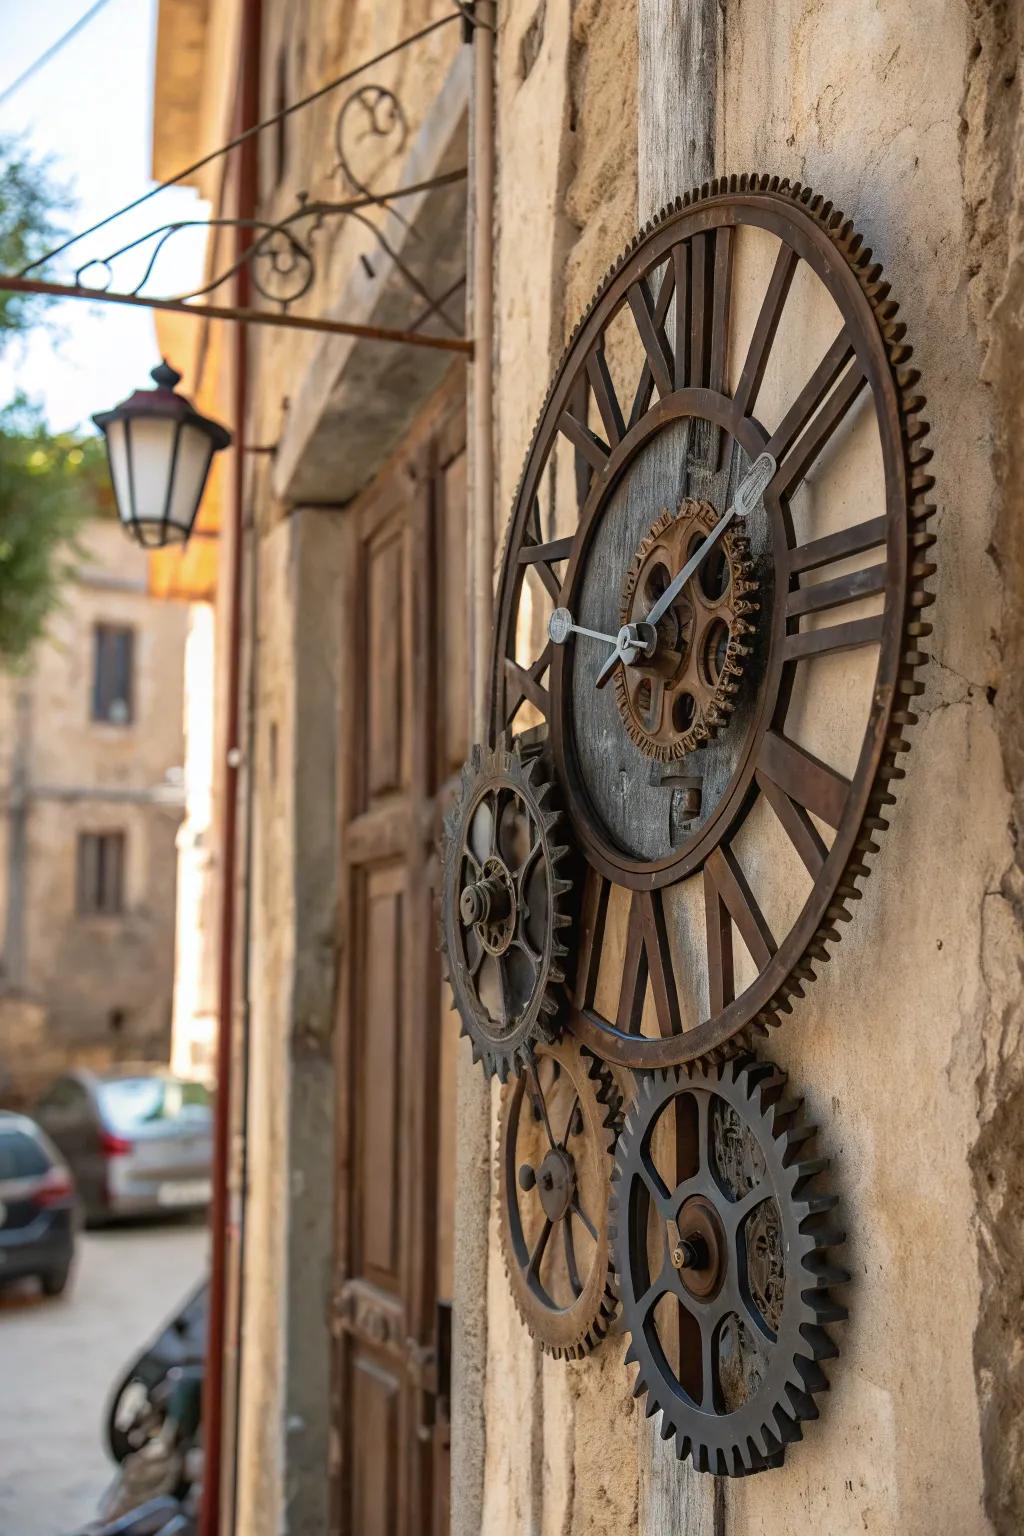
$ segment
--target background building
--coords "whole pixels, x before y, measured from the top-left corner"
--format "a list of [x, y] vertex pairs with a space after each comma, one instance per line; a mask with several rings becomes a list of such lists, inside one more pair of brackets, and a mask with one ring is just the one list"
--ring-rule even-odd
[[114, 520], [94, 519], [82, 531], [80, 564], [25, 674], [0, 680], [0, 738], [3, 742], [3, 857], [0, 863], [5, 1019], [12, 1019], [0, 1049], [0, 1087], [6, 1095], [25, 1093], [68, 1064], [99, 1065], [118, 1059], [167, 1059], [170, 1048], [177, 832], [183, 805], [182, 665], [187, 621], [185, 604], [156, 602], [148, 594], [146, 556], [128, 546]]
[[[240, 654], [241, 752], [222, 728], [214, 746], [213, 804], [240, 793], [234, 1013], [219, 1020], [233, 1042], [232, 1296], [225, 1353], [224, 1529], [260, 1532], [614, 1533], [787, 1536], [807, 1522], [833, 1533], [1013, 1532], [1021, 1528], [1020, 1335], [1020, 815], [1021, 711], [1020, 380], [1020, 40], [1007, 7], [932, 5], [923, 49], [919, 9], [662, 0], [508, 0], [493, 36], [463, 47], [455, 24], [368, 75], [401, 95], [407, 131], [362, 139], [363, 180], [390, 187], [465, 164], [477, 204], [469, 221], [473, 371], [347, 338], [287, 340], [268, 332], [214, 349], [199, 324], [169, 352], [199, 401], [243, 432], [226, 501], [238, 515], [220, 548], [215, 677], [223, 701]], [[898, 295], [928, 392], [939, 517], [936, 636], [906, 786], [856, 921], [821, 982], [769, 1047], [800, 1084], [843, 1171], [854, 1313], [821, 1422], [778, 1472], [734, 1482], [699, 1476], [676, 1460], [635, 1404], [616, 1340], [580, 1364], [543, 1358], [517, 1318], [497, 1238], [492, 1161], [498, 1094], [455, 1042], [428, 919], [438, 818], [466, 745], [478, 734], [492, 595], [486, 585], [549, 376], [588, 299], [636, 230], [679, 194], [721, 172], [757, 169], [806, 181], [854, 218]], [[154, 159], [163, 175], [452, 10], [443, 0], [337, 7], [161, 0]], [[342, 98], [324, 99], [261, 135], [259, 153], [199, 182], [216, 211], [281, 216], [300, 194], [336, 195], [333, 125]], [[373, 233], [350, 224], [324, 228], [309, 312], [410, 325], [415, 311]], [[462, 256], [465, 189], [372, 215], [433, 294], [451, 291]]]

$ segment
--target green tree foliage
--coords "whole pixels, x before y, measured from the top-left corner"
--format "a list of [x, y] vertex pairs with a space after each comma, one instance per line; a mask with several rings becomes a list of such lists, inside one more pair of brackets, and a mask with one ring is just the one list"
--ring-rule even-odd
[[[41, 257], [59, 241], [62, 232], [58, 220], [68, 203], [67, 194], [53, 180], [46, 162], [26, 155], [13, 138], [0, 138], [0, 271], [15, 274]], [[0, 292], [0, 351], [14, 334], [22, 333], [36, 320], [45, 301], [36, 296]]]
[[[114, 511], [101, 441], [49, 434], [37, 407], [20, 397], [0, 408], [0, 665], [14, 668], [24, 663], [38, 640], [79, 555], [76, 535], [85, 519]], [[44, 254], [61, 236], [56, 220], [65, 200], [43, 164], [23, 154], [15, 142], [0, 140], [0, 270], [13, 273]], [[40, 300], [0, 293], [0, 351], [40, 319]]]
[[45, 630], [47, 619], [58, 602], [62, 584], [70, 578], [80, 553], [76, 535], [87, 518], [116, 515], [103, 446], [99, 439], [78, 439], [70, 435], [51, 436], [42, 424], [38, 411], [21, 399], [0, 411], [0, 659], [12, 668], [23, 662]]

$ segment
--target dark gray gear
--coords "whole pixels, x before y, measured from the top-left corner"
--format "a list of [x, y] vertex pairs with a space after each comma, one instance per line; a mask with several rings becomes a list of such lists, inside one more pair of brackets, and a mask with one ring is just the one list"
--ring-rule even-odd
[[462, 772], [461, 793], [445, 817], [440, 925], [446, 972], [464, 1031], [485, 1071], [505, 1081], [509, 1073], [525, 1070], [532, 1060], [535, 1040], [556, 1040], [563, 1022], [566, 940], [572, 921], [567, 844], [559, 839], [564, 832], [552, 785], [545, 780], [541, 757], [501, 743], [492, 752], [476, 745]]
[[819, 1416], [814, 1396], [829, 1386], [821, 1362], [839, 1353], [825, 1326], [846, 1319], [846, 1309], [832, 1299], [829, 1288], [850, 1278], [828, 1255], [846, 1236], [834, 1226], [835, 1196], [820, 1188], [828, 1160], [808, 1155], [817, 1129], [802, 1118], [802, 1101], [785, 1098], [786, 1073], [748, 1055], [708, 1068], [676, 1068], [638, 1076], [637, 1095], [617, 1147], [612, 1189], [613, 1250], [624, 1325], [630, 1336], [625, 1360], [639, 1365], [633, 1395], [646, 1395], [647, 1416], [662, 1411], [661, 1438], [675, 1438], [676, 1452], [700, 1471], [737, 1477], [781, 1465], [788, 1444], [802, 1437], [802, 1422]]
[[530, 1334], [555, 1358], [581, 1359], [593, 1350], [606, 1335], [617, 1312], [609, 1234], [609, 1182], [616, 1138], [621, 1127], [621, 1099], [609, 1069], [567, 1033], [557, 1043], [536, 1042], [532, 1065], [502, 1088], [498, 1126], [497, 1181], [500, 1235], [509, 1285], [518, 1310]]

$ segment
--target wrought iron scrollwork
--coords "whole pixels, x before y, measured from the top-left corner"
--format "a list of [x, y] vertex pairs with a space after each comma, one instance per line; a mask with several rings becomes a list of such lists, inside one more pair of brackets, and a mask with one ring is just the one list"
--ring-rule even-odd
[[465, 179], [465, 168], [382, 193], [372, 190], [370, 171], [357, 165], [358, 146], [371, 138], [387, 149], [389, 160], [402, 151], [409, 138], [409, 120], [399, 98], [389, 87], [369, 82], [347, 95], [336, 114], [333, 137], [337, 159], [331, 174], [340, 178], [353, 195], [342, 200], [311, 199], [305, 191], [298, 193], [295, 207], [279, 220], [217, 218], [177, 221], [160, 226], [100, 257], [93, 257], [75, 270], [75, 284], [105, 294], [113, 284], [116, 264], [131, 253], [149, 248], [145, 268], [136, 284], [125, 291], [139, 297], [150, 283], [163, 250], [182, 231], [198, 229], [240, 231], [251, 237], [242, 252], [198, 288], [173, 296], [176, 302], [194, 301], [212, 294], [246, 267], [254, 289], [262, 298], [286, 311], [310, 290], [317, 278], [316, 236], [334, 221], [353, 220], [365, 229], [422, 304], [410, 328], [416, 331], [433, 315], [455, 335], [460, 331], [443, 306], [466, 280], [462, 276], [442, 294], [434, 295], [413, 271], [369, 212], [373, 209], [388, 210], [409, 230], [410, 225], [395, 204], [405, 198]]

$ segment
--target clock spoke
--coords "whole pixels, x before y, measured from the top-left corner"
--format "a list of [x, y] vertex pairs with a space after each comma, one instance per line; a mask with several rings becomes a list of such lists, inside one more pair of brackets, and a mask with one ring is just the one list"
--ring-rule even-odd
[[[688, 331], [684, 329], [682, 336], [686, 346], [686, 368], [682, 375], [677, 357], [676, 377], [692, 388], [707, 388], [717, 393], [725, 391], [733, 264], [733, 229], [727, 225], [693, 235], [690, 242], [689, 277], [687, 292]], [[702, 462], [709, 471], [717, 468], [720, 460], [722, 435], [720, 428], [709, 423], [696, 421], [692, 432], [688, 456], [691, 462]]]
[[780, 248], [753, 331], [734, 397], [736, 405], [742, 415], [749, 415], [755, 406], [799, 260], [796, 251], [783, 242]]
[[[540, 541], [524, 543], [518, 552], [517, 563], [521, 566], [534, 569], [538, 577], [555, 606], [560, 604], [561, 598], [562, 578], [554, 569], [555, 564], [567, 561], [571, 555], [574, 542], [572, 536], [562, 539], [545, 542]], [[539, 534], [539, 511], [535, 498], [533, 524]]]
[[596, 871], [590, 868], [585, 881], [580, 915], [575, 997], [576, 1004], [579, 1009], [592, 1008], [595, 998], [611, 888], [611, 883]]
[[839, 827], [852, 785], [847, 778], [775, 731], [767, 731], [759, 755], [756, 776], [759, 783], [770, 782], [778, 786], [788, 798], [835, 829]]
[[662, 399], [672, 393], [674, 361], [664, 330], [663, 322], [658, 319], [649, 284], [645, 278], [641, 278], [629, 286], [626, 295], [647, 360], [653, 382]]
[[634, 891], [630, 907], [617, 1018], [618, 1027], [629, 1033], [640, 1034], [648, 981], [653, 994], [661, 1036], [680, 1034], [682, 1029], [676, 985], [661, 892]]
[[607, 441], [611, 448], [615, 448], [627, 431], [621, 409], [607, 363], [603, 338], [587, 359], [587, 373], [604, 428]]
[[867, 381], [848, 332], [844, 327], [829, 348], [766, 445], [766, 449], [776, 460], [779, 466], [771, 484], [778, 494], [792, 494], [847, 414]]
[[733, 229], [725, 226], [714, 232], [714, 261], [710, 302], [710, 349], [708, 379], [708, 388], [721, 394], [725, 387], [733, 266]]
[[551, 702], [549, 692], [539, 680], [550, 664], [551, 648], [549, 643], [534, 664], [528, 669], [522, 667], [510, 658], [506, 658], [505, 665], [506, 687], [507, 688], [505, 725], [509, 727], [523, 703], [528, 700], [547, 719]]
[[[685, 243], [673, 249], [673, 260], [665, 265], [654, 309], [654, 320], [657, 327], [664, 327], [673, 295], [677, 291], [685, 297], [685, 274], [682, 284], [678, 280], [676, 253], [682, 251], [685, 271]], [[628, 428], [633, 427], [649, 409], [654, 387], [654, 378], [649, 360], [644, 363], [628, 419]], [[680, 387], [677, 364], [674, 382], [676, 387]], [[685, 313], [685, 300], [681, 306]]]
[[776, 952], [777, 945], [734, 854], [727, 846], [719, 845], [710, 854], [704, 866], [704, 880], [711, 1011], [713, 1016], [735, 999], [735, 973], [732, 939], [732, 924], [737, 929], [758, 971], [764, 970]]
[[881, 614], [788, 635], [784, 638], [781, 648], [782, 661], [796, 661], [823, 654], [836, 653], [868, 645], [881, 643], [884, 635], [885, 615]]
[[885, 592], [887, 569], [884, 563], [849, 572], [839, 577], [797, 589], [789, 594], [786, 604], [787, 617], [796, 618], [802, 615], [821, 612]]
[[889, 520], [883, 515], [848, 527], [837, 532], [795, 547], [789, 553], [788, 563], [791, 574], [818, 569], [824, 566], [886, 545]]
[[606, 465], [610, 454], [609, 446], [581, 420], [566, 409], [559, 419], [558, 425], [560, 430], [594, 470], [601, 471]]

